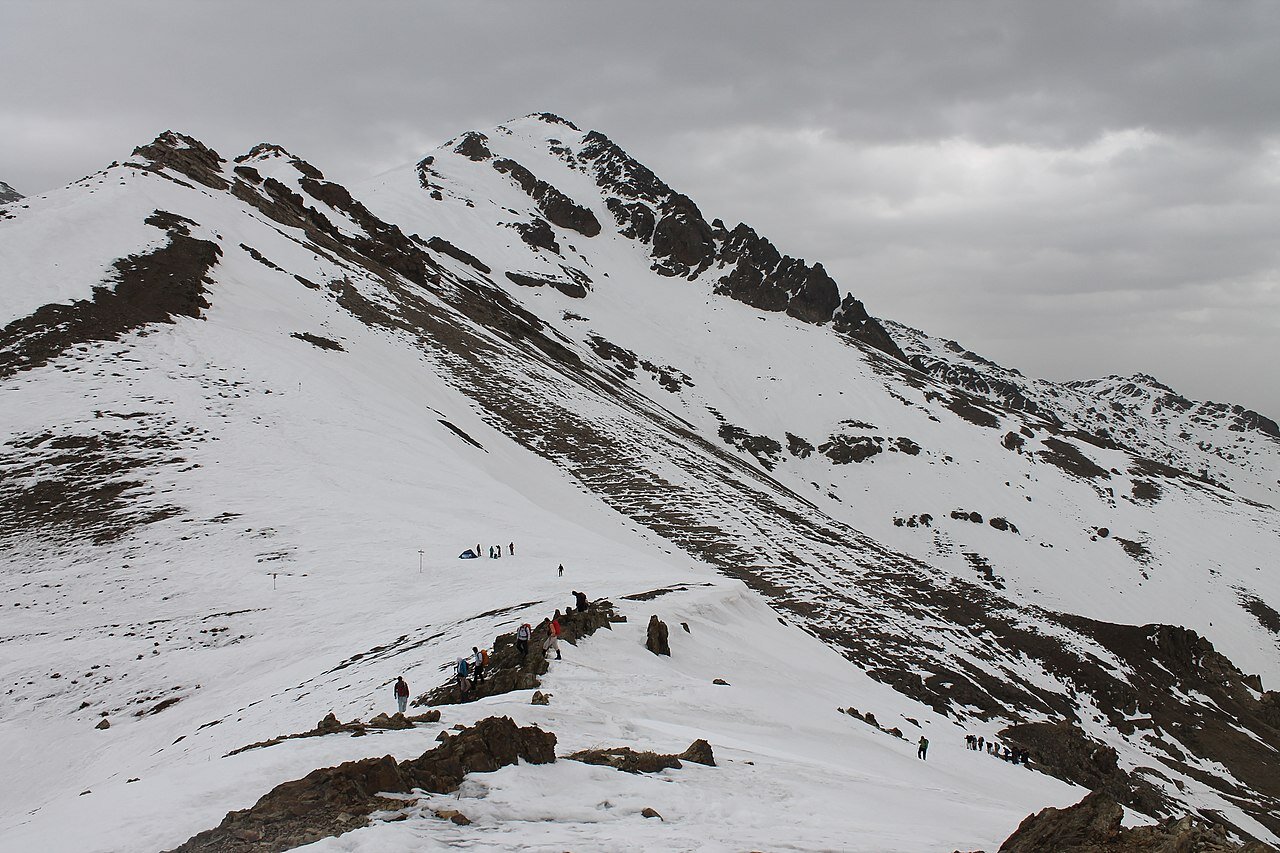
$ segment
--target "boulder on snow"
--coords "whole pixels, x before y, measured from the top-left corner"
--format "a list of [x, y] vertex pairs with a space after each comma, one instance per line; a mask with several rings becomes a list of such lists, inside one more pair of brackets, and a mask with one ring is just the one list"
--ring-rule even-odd
[[368, 727], [386, 729], [406, 729], [413, 728], [413, 723], [401, 713], [398, 712], [389, 716], [385, 713], [380, 713], [369, 721]]
[[103, 718], [95, 727], [96, 729], [103, 730], [110, 728], [110, 723], [107, 718]]
[[729, 686], [729, 682], [721, 678], [717, 678], [712, 681], [712, 685]]
[[651, 616], [647, 630], [646, 648], [656, 655], [670, 656], [669, 635], [667, 626], [655, 615]]
[[656, 818], [660, 820], [664, 820], [661, 815], [657, 811], [650, 807], [646, 807], [641, 811], [641, 815], [646, 818]]
[[709, 743], [704, 739], [697, 739], [682, 753], [678, 757], [684, 760], [708, 766], [716, 766], [712, 749]]
[[549, 705], [549, 695], [540, 691], [535, 691], [531, 699], [531, 705], [540, 705], [544, 706]]

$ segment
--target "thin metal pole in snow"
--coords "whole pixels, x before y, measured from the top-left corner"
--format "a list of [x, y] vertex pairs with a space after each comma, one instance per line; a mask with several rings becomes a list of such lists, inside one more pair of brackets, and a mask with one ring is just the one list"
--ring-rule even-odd
[[423, 557], [424, 551], [420, 549], [418, 552], [420, 560], [419, 570], [421, 575], [423, 569]]
[[273, 579], [273, 590], [277, 588], [277, 573], [273, 572], [271, 575]]

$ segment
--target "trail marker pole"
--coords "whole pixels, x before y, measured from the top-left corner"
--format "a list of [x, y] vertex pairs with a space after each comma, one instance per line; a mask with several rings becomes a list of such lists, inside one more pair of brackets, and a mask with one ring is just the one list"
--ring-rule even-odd
[[271, 575], [273, 579], [273, 590], [277, 588], [277, 573], [272, 571]]
[[419, 571], [421, 575], [423, 568], [423, 557], [424, 551], [420, 549], [418, 552], [420, 560], [419, 561]]

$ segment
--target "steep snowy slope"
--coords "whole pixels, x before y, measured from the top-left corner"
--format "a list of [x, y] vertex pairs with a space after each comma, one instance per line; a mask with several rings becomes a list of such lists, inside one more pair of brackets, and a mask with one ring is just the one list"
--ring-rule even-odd
[[[64, 833], [66, 850], [169, 847], [316, 765], [385, 752], [408, 758], [431, 744], [419, 731], [293, 741], [223, 759], [232, 748], [310, 726], [330, 709], [346, 720], [385, 706], [396, 673], [425, 689], [453, 655], [565, 603], [570, 588], [612, 598], [632, 621], [567, 653], [545, 682], [557, 699], [545, 710], [516, 693], [450, 711], [443, 725], [503, 712], [554, 730], [567, 748], [623, 742], [667, 751], [706, 736], [729, 761], [644, 782], [567, 764], [494, 773], [478, 826], [458, 829], [428, 818], [363, 830], [329, 849], [407, 849], [472, 839], [500, 850], [602, 837], [619, 849], [773, 846], [908, 851], [994, 846], [1028, 810], [1077, 800], [1080, 790], [958, 748], [964, 729], [994, 734], [1010, 722], [1076, 720], [1080, 728], [1035, 727], [1003, 735], [1035, 749], [1043, 769], [1115, 794], [1152, 815], [1211, 809], [1247, 834], [1274, 839], [1277, 694], [1262, 691], [1279, 676], [1275, 510], [1024, 409], [993, 405], [909, 367], [891, 336], [817, 267], [785, 257], [744, 226], [725, 230], [607, 140], [550, 116], [536, 116], [456, 141], [349, 194], [301, 159], [266, 145], [229, 164], [193, 140], [167, 133], [130, 160], [0, 220], [0, 392], [4, 399], [0, 516], [6, 620], [0, 743], [24, 781], [4, 786], [6, 836], [32, 846]], [[930, 734], [943, 766], [918, 766], [908, 745], [835, 709], [872, 709], [884, 727]], [[676, 626], [670, 663], [645, 653], [637, 633], [654, 611]], [[800, 797], [821, 813], [806, 836], [760, 814], [783, 813]], [[515, 540], [515, 558], [460, 563], [459, 550]], [[679, 583], [690, 587], [646, 602], [620, 597]], [[636, 818], [640, 805], [656, 806], [667, 823]]]

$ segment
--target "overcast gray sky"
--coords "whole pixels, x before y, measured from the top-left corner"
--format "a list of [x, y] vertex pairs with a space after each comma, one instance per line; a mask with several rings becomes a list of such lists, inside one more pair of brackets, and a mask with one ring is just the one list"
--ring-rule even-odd
[[1027, 374], [1062, 380], [1146, 371], [1193, 398], [1238, 402], [1280, 419], [1280, 191], [1280, 6], [1273, 2], [732, 2], [268, 2], [83, 2], [0, 0], [0, 180], [35, 195], [97, 170], [168, 128], [183, 130], [231, 156], [262, 140], [277, 141], [339, 180], [353, 181], [410, 160], [455, 134], [535, 111], [553, 111], [607, 134], [714, 217], [750, 223], [787, 253], [821, 262], [873, 312], [951, 339]]

